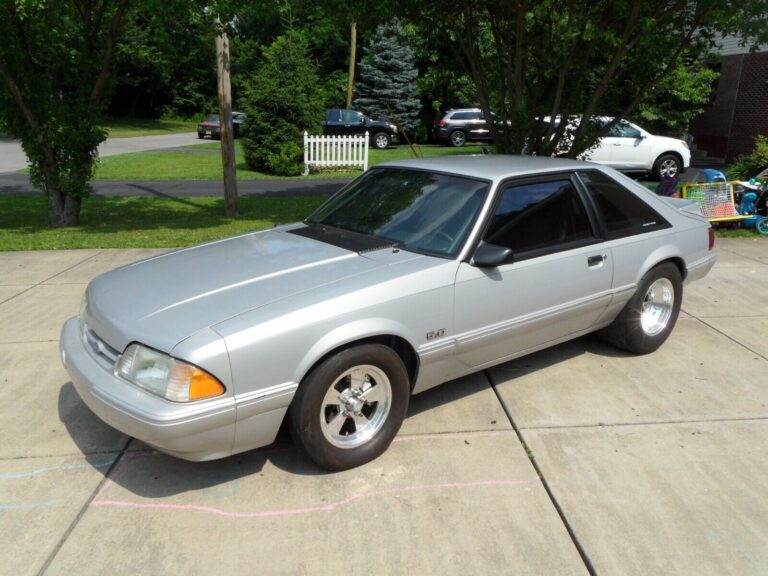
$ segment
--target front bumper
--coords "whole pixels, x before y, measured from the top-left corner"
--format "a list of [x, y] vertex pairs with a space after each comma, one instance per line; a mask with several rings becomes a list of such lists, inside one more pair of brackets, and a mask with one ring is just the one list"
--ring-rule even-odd
[[85, 341], [79, 321], [76, 316], [66, 322], [61, 332], [60, 349], [62, 360], [81, 399], [97, 416], [110, 426], [159, 450], [184, 459], [197, 461], [221, 458], [233, 453], [236, 431], [236, 411], [234, 397], [230, 395], [210, 400], [185, 404], [174, 403], [149, 393], [113, 375], [92, 353]]

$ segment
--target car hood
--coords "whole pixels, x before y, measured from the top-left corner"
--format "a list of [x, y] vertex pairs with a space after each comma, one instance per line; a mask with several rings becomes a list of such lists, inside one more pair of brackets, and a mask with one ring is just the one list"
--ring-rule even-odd
[[388, 264], [351, 251], [290, 233], [288, 227], [233, 238], [167, 254], [111, 271], [93, 280], [87, 289], [88, 305], [83, 315], [86, 323], [108, 344], [120, 352], [133, 340], [166, 352], [196, 332], [248, 311], [276, 301], [382, 267]]

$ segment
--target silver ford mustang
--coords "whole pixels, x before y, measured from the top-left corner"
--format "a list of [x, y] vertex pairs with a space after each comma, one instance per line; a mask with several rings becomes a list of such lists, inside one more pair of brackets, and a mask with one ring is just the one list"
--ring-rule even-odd
[[60, 355], [82, 400], [106, 423], [162, 451], [189, 460], [211, 460], [270, 444], [286, 416], [294, 439], [319, 466], [344, 470], [371, 460], [386, 450], [404, 420], [410, 396], [452, 379], [598, 330], [608, 342], [635, 353], [652, 353], [667, 339], [678, 317], [685, 283], [704, 277], [716, 261], [713, 232], [693, 202], [661, 198], [610, 168], [579, 161], [509, 156], [452, 157], [385, 163], [367, 172], [325, 203], [303, 222], [173, 252], [106, 273], [88, 285], [80, 314], [63, 325]]

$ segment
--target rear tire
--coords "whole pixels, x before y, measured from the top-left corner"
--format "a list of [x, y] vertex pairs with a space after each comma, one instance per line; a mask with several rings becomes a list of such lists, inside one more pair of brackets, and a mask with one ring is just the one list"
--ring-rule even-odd
[[756, 230], [762, 235], [768, 235], [768, 217], [762, 217], [757, 220], [755, 225]]
[[656, 350], [665, 342], [674, 327], [679, 314], [682, 298], [682, 279], [678, 267], [670, 262], [665, 262], [652, 269], [641, 279], [636, 292], [612, 324], [598, 333], [601, 339], [614, 346], [638, 354], [647, 354]]
[[198, 132], [198, 138], [200, 139], [204, 139], [205, 135], [206, 134], [202, 133]]
[[398, 432], [407, 411], [410, 394], [410, 384], [406, 369], [398, 354], [388, 347], [380, 344], [365, 344], [343, 350], [329, 357], [317, 366], [304, 378], [289, 408], [289, 428], [294, 440], [316, 464], [329, 470], [343, 470], [359, 466], [376, 458], [386, 450]]

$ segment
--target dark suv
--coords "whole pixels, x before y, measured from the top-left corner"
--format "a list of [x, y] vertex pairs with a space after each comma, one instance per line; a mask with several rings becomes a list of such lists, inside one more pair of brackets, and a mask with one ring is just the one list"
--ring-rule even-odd
[[361, 112], [344, 109], [328, 109], [323, 124], [323, 135], [363, 135], [368, 131], [371, 145], [379, 149], [385, 149], [392, 143], [398, 143], [398, 133], [397, 128], [394, 124], [384, 121], [370, 119]]
[[454, 147], [461, 147], [468, 141], [491, 141], [491, 135], [482, 111], [478, 108], [471, 108], [467, 109], [455, 109], [447, 111], [444, 116], [436, 121], [433, 131], [434, 140], [450, 143]]

